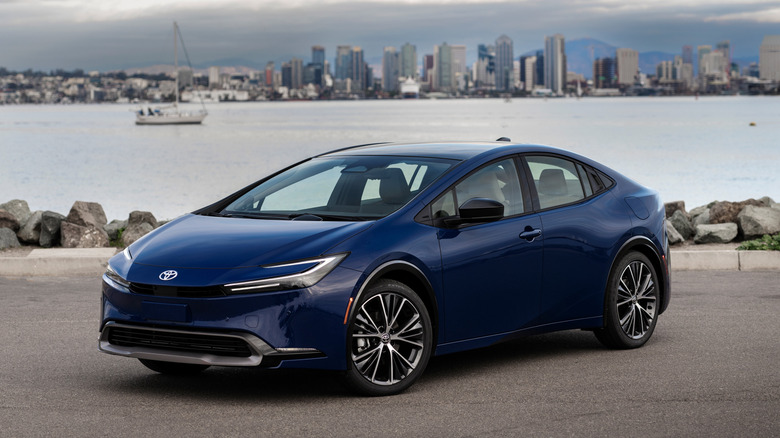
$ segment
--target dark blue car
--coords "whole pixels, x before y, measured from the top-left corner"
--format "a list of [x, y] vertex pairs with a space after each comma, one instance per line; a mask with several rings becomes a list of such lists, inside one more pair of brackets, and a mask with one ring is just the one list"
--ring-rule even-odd
[[663, 205], [657, 193], [592, 160], [555, 148], [498, 141], [486, 143], [388, 144], [361, 145], [316, 156], [283, 170], [217, 202], [160, 227], [112, 258], [103, 279], [100, 351], [138, 359], [150, 369], [164, 373], [195, 373], [212, 365], [343, 370], [347, 384], [363, 394], [384, 395], [400, 392], [420, 377], [431, 356], [485, 347], [520, 335], [570, 329], [591, 329], [602, 343], [613, 348], [636, 348], [647, 342], [670, 299], [669, 261]]

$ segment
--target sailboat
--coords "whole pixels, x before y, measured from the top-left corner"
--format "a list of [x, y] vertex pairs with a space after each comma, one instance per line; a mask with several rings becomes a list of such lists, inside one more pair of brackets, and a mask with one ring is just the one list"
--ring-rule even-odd
[[172, 105], [165, 107], [155, 109], [147, 108], [146, 114], [142, 108], [136, 112], [136, 125], [159, 125], [182, 124], [200, 124], [206, 116], [207, 112], [201, 98], [201, 104], [203, 109], [196, 112], [184, 112], [179, 109], [179, 79], [178, 56], [178, 40], [181, 39], [182, 45], [190, 70], [193, 70], [177, 24], [177, 23], [173, 22], [174, 34], [174, 61], [175, 67], [174, 71], [175, 81], [175, 100]]

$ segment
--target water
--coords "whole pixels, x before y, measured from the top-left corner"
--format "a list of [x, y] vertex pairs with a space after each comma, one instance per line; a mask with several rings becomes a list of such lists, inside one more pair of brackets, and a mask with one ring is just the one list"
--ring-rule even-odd
[[136, 126], [129, 105], [0, 106], [0, 203], [15, 198], [27, 200], [33, 210], [52, 210], [66, 214], [75, 200], [101, 202], [109, 219], [125, 219], [132, 210], [151, 210], [158, 219], [171, 218], [209, 204], [274, 171], [313, 154], [356, 144], [385, 141], [492, 140], [505, 135], [515, 141], [554, 145], [588, 156], [658, 190], [665, 201], [684, 200], [689, 209], [716, 200], [739, 200], [769, 196], [780, 202], [780, 97], [675, 97], [667, 98], [515, 99], [509, 104], [499, 99], [478, 100], [225, 103], [208, 106], [210, 114], [202, 126]]

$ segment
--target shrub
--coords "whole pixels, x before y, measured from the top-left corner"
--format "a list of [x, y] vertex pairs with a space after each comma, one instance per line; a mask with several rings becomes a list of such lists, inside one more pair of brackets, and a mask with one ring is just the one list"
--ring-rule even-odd
[[768, 235], [764, 235], [762, 238], [743, 242], [736, 250], [769, 250], [780, 251], [780, 233], [772, 236]]

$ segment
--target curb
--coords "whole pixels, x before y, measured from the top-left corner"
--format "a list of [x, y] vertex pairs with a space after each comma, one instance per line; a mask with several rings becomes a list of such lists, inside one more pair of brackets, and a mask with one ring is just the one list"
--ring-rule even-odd
[[[109, 259], [119, 251], [114, 248], [79, 248], [75, 249], [56, 248], [52, 249], [35, 249], [23, 257], [0, 256], [0, 276], [9, 277], [64, 276], [101, 275], [105, 270]], [[741, 251], [731, 250], [695, 251], [671, 251], [671, 271], [712, 270], [747, 271], [780, 271], [780, 251]]]

